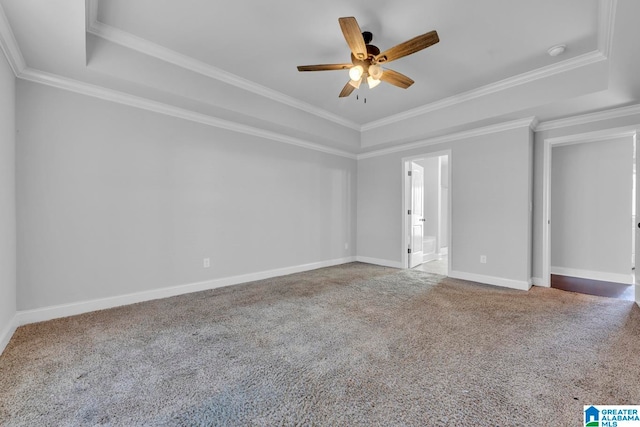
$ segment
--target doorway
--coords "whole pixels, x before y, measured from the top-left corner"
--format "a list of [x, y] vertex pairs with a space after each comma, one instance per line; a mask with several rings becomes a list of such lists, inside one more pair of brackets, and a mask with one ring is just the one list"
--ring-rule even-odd
[[450, 179], [451, 173], [450, 160], [451, 154], [449, 150], [402, 159], [403, 167], [403, 237], [402, 241], [403, 261], [404, 268], [412, 268], [436, 274], [447, 275], [450, 269], [451, 255], [450, 240], [451, 226], [451, 208]]
[[[545, 285], [573, 291], [627, 299], [637, 299], [637, 279], [634, 269], [638, 251], [634, 249], [637, 244], [635, 214], [637, 199], [636, 194], [635, 154], [636, 132], [635, 126], [548, 139], [544, 141], [543, 208], [543, 279]], [[633, 226], [630, 231], [627, 224]]]

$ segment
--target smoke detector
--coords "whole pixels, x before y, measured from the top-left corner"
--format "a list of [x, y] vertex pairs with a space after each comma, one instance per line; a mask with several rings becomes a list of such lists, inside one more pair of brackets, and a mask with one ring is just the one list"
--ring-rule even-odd
[[552, 47], [547, 50], [548, 54], [553, 57], [557, 56], [563, 53], [566, 49], [566, 45], [562, 44], [561, 45], [557, 45]]

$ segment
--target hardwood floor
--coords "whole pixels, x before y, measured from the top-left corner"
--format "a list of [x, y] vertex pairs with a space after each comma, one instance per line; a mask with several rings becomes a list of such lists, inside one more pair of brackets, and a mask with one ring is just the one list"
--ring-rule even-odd
[[634, 286], [618, 283], [608, 282], [558, 275], [551, 275], [551, 287], [562, 290], [587, 294], [633, 301], [635, 301]]

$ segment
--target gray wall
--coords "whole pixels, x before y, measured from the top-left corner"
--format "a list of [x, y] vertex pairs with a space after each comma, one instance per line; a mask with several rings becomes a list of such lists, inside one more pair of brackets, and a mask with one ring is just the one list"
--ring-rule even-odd
[[630, 282], [631, 276], [632, 209], [631, 204], [633, 156], [633, 140], [631, 136], [617, 139], [556, 147], [552, 148], [551, 191], [551, 271], [555, 274], [568, 274], [580, 277]]
[[16, 220], [15, 168], [15, 121], [16, 79], [5, 57], [0, 50], [0, 342], [11, 327], [13, 318], [16, 312]]
[[[449, 166], [451, 170], [450, 196], [452, 201], [452, 240], [450, 244], [453, 271], [522, 282], [528, 282], [530, 278], [530, 225], [531, 151], [532, 137], [529, 126], [507, 131], [380, 156], [361, 159], [358, 164], [358, 255], [400, 263], [402, 254], [402, 158], [449, 149], [453, 150]], [[483, 264], [479, 262], [480, 255], [486, 255], [488, 263]]]
[[[348, 257], [355, 254], [356, 161], [173, 118], [20, 80], [17, 87], [17, 160], [18, 264], [18, 309], [23, 310], [138, 292], [226, 277]], [[204, 257], [211, 258], [211, 268], [203, 269]]]

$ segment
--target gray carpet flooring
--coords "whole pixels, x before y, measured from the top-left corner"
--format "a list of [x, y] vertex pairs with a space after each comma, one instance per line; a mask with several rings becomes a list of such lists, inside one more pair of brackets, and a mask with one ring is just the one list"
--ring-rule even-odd
[[126, 426], [256, 425], [468, 426], [475, 425], [524, 426], [539, 425], [582, 426], [584, 404], [640, 404], [640, 309], [631, 302], [540, 288], [526, 292], [481, 285], [417, 271], [393, 269], [354, 263], [335, 267], [85, 314], [19, 328], [0, 359], [0, 426], [99, 425]]

